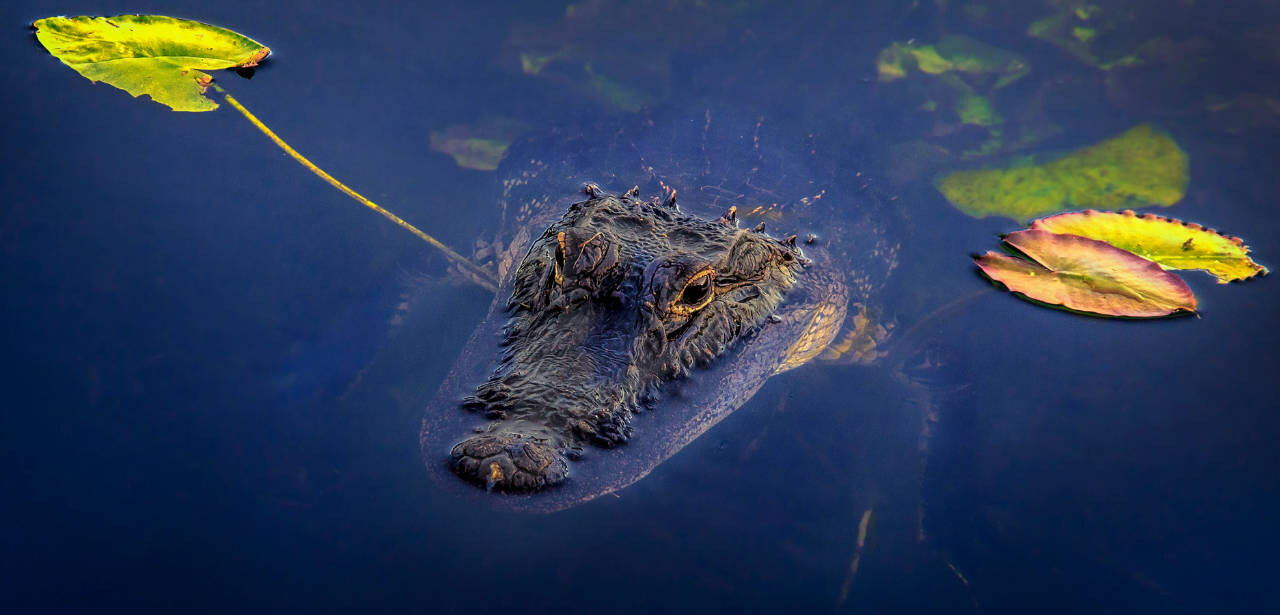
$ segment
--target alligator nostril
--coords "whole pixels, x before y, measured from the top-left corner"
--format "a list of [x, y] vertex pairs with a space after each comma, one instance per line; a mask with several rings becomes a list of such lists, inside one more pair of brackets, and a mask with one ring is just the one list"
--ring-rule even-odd
[[501, 462], [496, 461], [489, 461], [489, 474], [486, 480], [486, 490], [491, 491], [496, 484], [502, 481], [506, 474], [504, 473]]

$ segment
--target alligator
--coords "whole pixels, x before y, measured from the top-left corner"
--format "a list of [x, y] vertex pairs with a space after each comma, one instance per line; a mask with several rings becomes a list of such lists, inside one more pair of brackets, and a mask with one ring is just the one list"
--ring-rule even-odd
[[763, 229], [739, 230], [733, 208], [713, 222], [680, 212], [675, 198], [647, 203], [631, 191], [620, 197], [602, 195], [594, 184], [585, 189], [591, 200], [576, 203], [535, 241], [515, 273], [513, 290], [505, 308], [512, 316], [506, 327], [503, 359], [497, 371], [463, 403], [494, 420], [489, 429], [456, 445], [450, 454], [453, 471], [470, 481], [508, 491], [533, 491], [560, 483], [568, 474], [567, 457], [580, 457], [584, 442], [608, 448], [625, 444], [632, 434], [631, 418], [645, 401], [652, 401], [660, 385], [720, 357], [737, 339], [753, 334], [777, 309], [806, 262], [793, 235], [783, 242], [766, 235]]
[[[692, 116], [646, 116], [571, 133], [555, 132], [512, 148], [503, 171], [503, 231], [492, 245], [501, 285], [488, 314], [425, 413], [420, 441], [426, 467], [445, 484], [471, 483], [470, 494], [524, 509], [561, 509], [633, 483], [752, 397], [768, 378], [808, 362], [822, 353], [853, 320], [850, 314], [866, 314], [866, 301], [893, 268], [897, 247], [886, 240], [890, 209], [870, 191], [845, 190], [812, 136], [790, 142], [763, 117], [740, 118], [711, 108]], [[598, 186], [621, 186], [635, 181], [631, 189], [607, 193]], [[565, 204], [585, 186], [586, 199]], [[654, 193], [641, 197], [641, 185]]]

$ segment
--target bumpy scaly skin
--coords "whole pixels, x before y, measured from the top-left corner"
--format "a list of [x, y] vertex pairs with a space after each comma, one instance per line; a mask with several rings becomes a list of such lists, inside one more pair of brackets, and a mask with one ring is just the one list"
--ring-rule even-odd
[[602, 195], [591, 185], [589, 200], [575, 204], [534, 242], [515, 273], [503, 359], [495, 372], [464, 404], [492, 419], [485, 432], [457, 444], [450, 453], [453, 471], [472, 482], [507, 492], [532, 492], [552, 486], [568, 477], [570, 459], [577, 458], [586, 444], [614, 448], [631, 438], [631, 419], [660, 386], [723, 354], [736, 339], [757, 329], [777, 308], [806, 262], [792, 237], [780, 242], [759, 230], [739, 230], [733, 209], [716, 221], [683, 214], [672, 199], [664, 202], [641, 200], [632, 193], [619, 197]]

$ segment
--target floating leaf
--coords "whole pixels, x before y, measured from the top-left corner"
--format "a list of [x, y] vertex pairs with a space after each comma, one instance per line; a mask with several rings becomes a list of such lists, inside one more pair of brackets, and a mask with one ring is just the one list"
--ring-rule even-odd
[[1142, 318], [1160, 317], [1182, 312], [1196, 312], [1195, 296], [1184, 282], [1155, 263], [1101, 241], [1073, 235], [1063, 235], [1041, 230], [1025, 230], [1006, 235], [1005, 242], [1037, 262], [991, 252], [976, 258], [975, 262], [988, 277], [1005, 285], [1010, 290], [1035, 301], [1097, 315]]
[[1115, 138], [1081, 149], [1049, 163], [1000, 169], [956, 171], [938, 181], [938, 188], [954, 206], [973, 217], [1003, 216], [1022, 221], [1053, 212], [1090, 207], [1113, 209], [1153, 205], [1170, 206], [1183, 198], [1189, 178], [1187, 155], [1169, 135], [1142, 124]]
[[114, 17], [51, 17], [34, 22], [37, 38], [53, 55], [91, 81], [101, 81], [126, 91], [136, 97], [145, 94], [176, 111], [210, 111], [219, 106], [203, 95], [213, 77], [201, 71], [255, 66], [271, 52], [268, 48], [235, 32], [199, 22], [154, 15], [122, 15]]
[[1193, 223], [1188, 223], [1151, 214], [1137, 215], [1131, 210], [1120, 213], [1088, 211], [1062, 214], [1035, 221], [1030, 228], [1062, 234], [1076, 235], [1106, 242], [1111, 245], [1131, 252], [1157, 263], [1166, 269], [1201, 269], [1217, 277], [1220, 283], [1242, 280], [1267, 272], [1266, 268], [1254, 262], [1248, 255], [1249, 249], [1240, 238], [1226, 236]]

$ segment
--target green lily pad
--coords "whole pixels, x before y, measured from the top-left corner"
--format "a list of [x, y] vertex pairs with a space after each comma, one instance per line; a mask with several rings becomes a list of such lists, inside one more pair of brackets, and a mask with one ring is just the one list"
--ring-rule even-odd
[[955, 207], [974, 217], [1002, 216], [1021, 221], [1068, 209], [1122, 209], [1155, 205], [1170, 206], [1183, 198], [1189, 181], [1188, 156], [1169, 135], [1144, 123], [1116, 137], [1076, 151], [1046, 164], [953, 172], [941, 178], [936, 186]]
[[1139, 215], [1131, 210], [1120, 212], [1085, 211], [1061, 214], [1037, 220], [1031, 225], [1032, 229], [1079, 236], [1106, 242], [1112, 246], [1126, 250], [1159, 264], [1163, 269], [1202, 270], [1215, 276], [1221, 284], [1243, 280], [1268, 273], [1268, 269], [1249, 258], [1250, 248], [1239, 238], [1222, 234], [1197, 224], [1150, 214]]
[[235, 32], [199, 22], [154, 15], [121, 15], [113, 17], [51, 17], [34, 22], [37, 38], [53, 55], [91, 81], [100, 81], [124, 90], [137, 97], [145, 94], [176, 111], [208, 111], [219, 106], [204, 95], [213, 77], [201, 71], [255, 66], [270, 54], [270, 49]]

